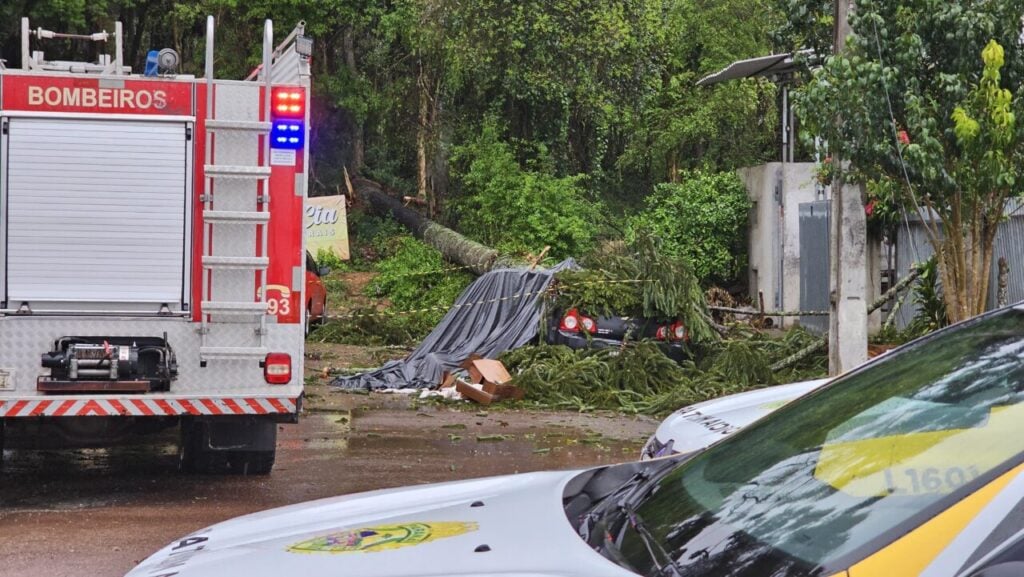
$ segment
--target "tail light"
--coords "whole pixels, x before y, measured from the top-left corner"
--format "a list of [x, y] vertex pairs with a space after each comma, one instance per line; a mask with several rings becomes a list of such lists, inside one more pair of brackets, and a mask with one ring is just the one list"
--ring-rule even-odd
[[596, 322], [592, 319], [588, 317], [584, 316], [580, 316], [580, 323], [585, 331], [589, 333], [593, 334], [597, 332], [597, 326]]
[[291, 358], [289, 354], [283, 353], [268, 353], [264, 362], [264, 375], [265, 381], [269, 384], [288, 384], [291, 379]]
[[664, 341], [668, 339], [669, 331], [669, 327], [663, 326], [659, 326], [655, 334], [655, 339]]
[[577, 309], [570, 309], [563, 317], [559, 325], [560, 330], [572, 332], [581, 332], [581, 330], [592, 334], [596, 333], [598, 329], [596, 321], [586, 316], [580, 314]]
[[578, 313], [576, 309], [570, 309], [562, 319], [559, 326], [560, 330], [575, 332], [579, 332], [580, 321]]
[[671, 325], [670, 330], [669, 337], [671, 340], [678, 341], [689, 340], [688, 332], [684, 324], [680, 321], [677, 321]]

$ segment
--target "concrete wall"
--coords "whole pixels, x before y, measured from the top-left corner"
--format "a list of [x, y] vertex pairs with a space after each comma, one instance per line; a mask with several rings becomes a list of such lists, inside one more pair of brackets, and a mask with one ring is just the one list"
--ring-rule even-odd
[[[756, 206], [756, 216], [752, 213], [749, 234], [750, 267], [749, 278], [750, 293], [755, 302], [759, 291], [763, 292], [766, 308], [791, 311], [799, 310], [800, 293], [799, 204], [819, 199], [816, 188], [813, 163], [774, 163], [740, 169], [738, 173], [747, 188], [750, 199]], [[796, 318], [786, 318], [783, 325], [791, 326]]]

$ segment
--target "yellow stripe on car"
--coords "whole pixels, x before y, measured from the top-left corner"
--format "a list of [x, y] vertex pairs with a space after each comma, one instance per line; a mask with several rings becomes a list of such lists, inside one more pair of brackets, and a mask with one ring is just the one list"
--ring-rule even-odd
[[1004, 439], [1020, 434], [1020, 424], [1024, 419], [1024, 403], [1011, 406], [993, 408], [984, 424], [972, 428], [940, 430], [824, 444], [815, 473], [816, 478], [847, 494], [862, 497], [925, 494], [948, 494], [1018, 453], [1018, 447]]
[[983, 508], [1017, 475], [1024, 471], [1024, 464], [1004, 474], [984, 487], [947, 509], [901, 538], [864, 560], [848, 569], [848, 577], [916, 577], [933, 561]]

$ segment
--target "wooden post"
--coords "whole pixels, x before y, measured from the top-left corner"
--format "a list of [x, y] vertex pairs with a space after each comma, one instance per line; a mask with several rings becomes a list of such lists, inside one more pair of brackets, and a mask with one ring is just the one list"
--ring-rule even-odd
[[997, 306], [1002, 307], [1007, 306], [1009, 298], [1008, 291], [1008, 284], [1009, 266], [1006, 257], [1000, 257], [998, 264], [997, 297]]

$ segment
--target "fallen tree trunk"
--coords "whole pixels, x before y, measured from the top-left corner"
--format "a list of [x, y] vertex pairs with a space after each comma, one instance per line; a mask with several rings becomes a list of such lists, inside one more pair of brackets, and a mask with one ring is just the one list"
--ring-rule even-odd
[[378, 183], [357, 177], [352, 184], [358, 197], [366, 201], [372, 212], [393, 218], [412, 232], [414, 236], [441, 252], [447, 260], [466, 267], [479, 276], [506, 262], [497, 250], [474, 241], [421, 215], [417, 212], [407, 207], [399, 200], [386, 194]]

